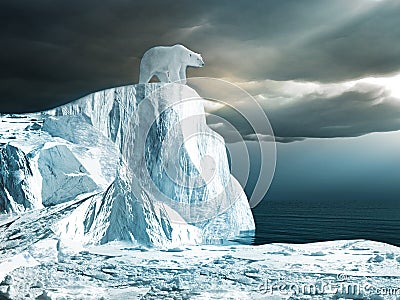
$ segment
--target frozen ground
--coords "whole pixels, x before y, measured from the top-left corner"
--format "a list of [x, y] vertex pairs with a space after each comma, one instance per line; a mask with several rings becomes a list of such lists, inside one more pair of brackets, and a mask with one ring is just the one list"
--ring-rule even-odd
[[66, 203], [26, 213], [22, 216], [3, 218], [0, 223], [0, 299], [340, 299], [400, 299], [400, 248], [377, 242], [360, 240], [348, 241], [335, 241], [301, 245], [277, 244], [254, 246], [235, 244], [219, 246], [212, 245], [194, 246], [183, 246], [176, 248], [148, 248], [130, 243], [114, 242], [99, 246], [84, 247], [72, 241], [59, 241], [52, 230], [54, 220], [69, 215], [82, 200], [71, 203]]

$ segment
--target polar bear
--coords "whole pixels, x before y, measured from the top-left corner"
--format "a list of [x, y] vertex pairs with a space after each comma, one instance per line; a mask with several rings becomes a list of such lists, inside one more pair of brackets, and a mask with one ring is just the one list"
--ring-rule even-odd
[[140, 67], [139, 83], [148, 83], [154, 75], [162, 82], [171, 82], [180, 81], [180, 83], [186, 84], [186, 69], [188, 66], [193, 67], [201, 67], [205, 65], [201, 55], [192, 51], [180, 44], [177, 44], [172, 46], [157, 46], [150, 49], [145, 52], [141, 60]]

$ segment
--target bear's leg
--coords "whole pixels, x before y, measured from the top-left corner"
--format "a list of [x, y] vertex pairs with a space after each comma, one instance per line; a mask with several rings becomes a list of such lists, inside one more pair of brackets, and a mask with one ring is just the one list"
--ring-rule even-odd
[[148, 69], [141, 66], [140, 69], [139, 80], [139, 84], [144, 83], [148, 83], [153, 75], [148, 70]]
[[180, 69], [179, 74], [179, 78], [181, 82], [179, 83], [186, 84], [186, 67], [184, 66], [183, 65]]
[[146, 61], [143, 57], [141, 63], [140, 61], [139, 78], [139, 83], [148, 83], [153, 75], [155, 74], [153, 74], [151, 66]]
[[169, 80], [167, 74], [163, 72], [158, 72], [154, 75], [159, 79], [160, 82], [169, 82]]
[[173, 70], [175, 71], [169, 71], [169, 75], [171, 76], [169, 76], [170, 82], [176, 82], [180, 80], [179, 71], [177, 70]]

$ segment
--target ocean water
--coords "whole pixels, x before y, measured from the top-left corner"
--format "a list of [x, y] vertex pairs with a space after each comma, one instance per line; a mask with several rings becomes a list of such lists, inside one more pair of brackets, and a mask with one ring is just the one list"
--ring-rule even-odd
[[264, 201], [253, 209], [256, 226], [256, 233], [253, 244], [280, 243], [306, 243], [319, 241], [351, 239], [365, 239], [384, 242], [394, 245], [400, 246], [400, 201], [390, 201], [383, 199], [377, 199], [373, 201], [365, 201], [361, 199], [356, 199], [351, 201], [338, 199], [337, 201], [312, 200], [274, 201]]

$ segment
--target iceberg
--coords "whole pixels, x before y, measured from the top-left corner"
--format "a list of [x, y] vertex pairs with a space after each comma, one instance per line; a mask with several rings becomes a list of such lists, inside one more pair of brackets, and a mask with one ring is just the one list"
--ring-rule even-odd
[[18, 139], [8, 140], [5, 133], [0, 138], [1, 146], [0, 179], [4, 183], [0, 188], [0, 210], [20, 212], [26, 209], [34, 209], [63, 203], [83, 196], [87, 198], [68, 216], [56, 223], [54, 230], [61, 239], [79, 241], [85, 244], [103, 244], [116, 240], [127, 241], [148, 246], [177, 246], [187, 244], [221, 244], [245, 234], [254, 233], [255, 225], [246, 195], [238, 182], [230, 173], [224, 139], [207, 126], [202, 99], [195, 90], [185, 85], [174, 83], [149, 83], [113, 88], [91, 94], [68, 104], [40, 114], [40, 120], [32, 118], [36, 124], [34, 130], [29, 126], [15, 133]]

